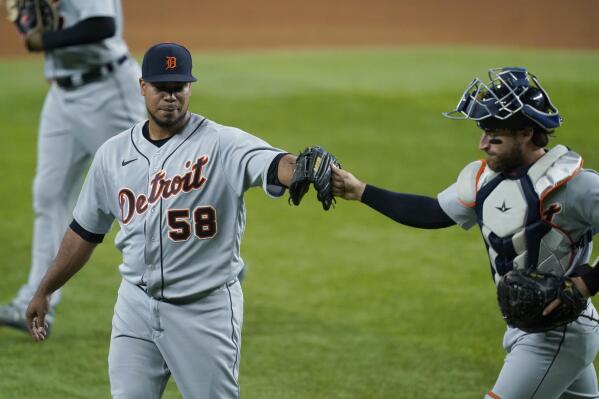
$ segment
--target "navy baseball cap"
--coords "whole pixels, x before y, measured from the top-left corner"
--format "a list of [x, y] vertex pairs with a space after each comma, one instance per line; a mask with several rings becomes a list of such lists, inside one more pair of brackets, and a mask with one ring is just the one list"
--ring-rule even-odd
[[191, 74], [192, 70], [192, 58], [190, 52], [184, 47], [175, 43], [161, 43], [153, 46], [147, 50], [143, 58], [142, 67], [142, 80], [152, 83], [157, 82], [195, 82], [197, 79]]

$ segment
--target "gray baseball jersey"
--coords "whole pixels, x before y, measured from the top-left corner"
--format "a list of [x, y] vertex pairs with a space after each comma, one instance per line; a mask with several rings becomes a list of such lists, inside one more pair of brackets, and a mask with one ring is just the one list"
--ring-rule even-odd
[[[89, 232], [100, 234], [108, 232], [114, 219], [118, 220], [120, 229], [115, 242], [123, 257], [120, 269], [123, 279], [115, 308], [109, 358], [109, 369], [112, 393], [115, 398], [143, 397], [158, 399], [171, 372], [184, 397], [236, 398], [239, 394], [237, 379], [239, 363], [241, 329], [243, 314], [243, 295], [236, 277], [244, 266], [239, 251], [245, 224], [244, 192], [252, 186], [261, 186], [270, 197], [282, 196], [285, 188], [266, 184], [270, 164], [281, 151], [242, 130], [220, 125], [192, 113], [187, 127], [158, 148], [143, 136], [143, 122], [106, 142], [97, 152], [74, 211], [74, 219]], [[131, 358], [144, 360], [131, 363]]]
[[[465, 168], [457, 182], [438, 195], [439, 202], [444, 211], [458, 224], [466, 230], [479, 223], [488, 250], [494, 280], [513, 268], [525, 267], [533, 258], [537, 267], [550, 272], [562, 274], [567, 273], [575, 266], [588, 261], [592, 247], [592, 240], [587, 238], [590, 232], [599, 228], [599, 174], [591, 170], [581, 169], [582, 159], [562, 146], [556, 146], [529, 169], [526, 175], [504, 179], [480, 163], [473, 163]], [[599, 325], [584, 316], [597, 319], [597, 313], [589, 300], [589, 306], [578, 320], [564, 327], [544, 333], [529, 334], [514, 328], [508, 328], [504, 337], [504, 347], [508, 354], [494, 387], [485, 395], [487, 399], [507, 398], [511, 399], [524, 398], [552, 399], [565, 398], [599, 398], [599, 393], [593, 361], [599, 349]], [[544, 230], [534, 223], [536, 214], [542, 215], [553, 228], [546, 226]], [[540, 210], [534, 208], [539, 202], [533, 194], [539, 190]], [[476, 203], [465, 200], [471, 190]], [[511, 253], [507, 260], [504, 252]], [[497, 243], [505, 249], [500, 250]]]
[[238, 129], [222, 126], [192, 113], [191, 119], [184, 131], [176, 135], [159, 149], [142, 136], [142, 123], [108, 141], [97, 153], [74, 211], [74, 218], [85, 229], [95, 233], [107, 233], [114, 218], [118, 219], [120, 230], [116, 238], [116, 245], [123, 255], [123, 262], [119, 269], [124, 278], [133, 284], [145, 286], [152, 297], [173, 300], [188, 299], [211, 290], [235, 278], [244, 266], [239, 251], [245, 224], [245, 213], [243, 194], [249, 187], [262, 185], [269, 196], [281, 196], [285, 189], [278, 186], [267, 186], [266, 175], [271, 162], [281, 151], [273, 148], [263, 141]]
[[63, 28], [68, 28], [86, 19], [93, 17], [113, 17], [117, 26], [115, 35], [100, 42], [65, 47], [47, 51], [45, 55], [45, 74], [48, 79], [73, 75], [84, 72], [95, 66], [102, 65], [115, 60], [121, 56], [128, 53], [128, 49], [123, 37], [123, 16], [120, 0], [62, 0], [57, 4]]
[[[135, 60], [128, 56], [127, 49], [122, 37], [122, 14], [120, 0], [60, 0], [59, 9], [64, 27], [69, 27], [85, 19], [93, 17], [114, 17], [117, 28], [115, 36], [95, 43], [60, 48], [46, 52], [45, 76], [52, 81], [44, 102], [40, 120], [37, 150], [37, 166], [33, 189], [33, 198], [35, 214], [31, 266], [27, 283], [21, 287], [13, 303], [23, 313], [39, 283], [57, 253], [60, 243], [71, 217], [72, 209], [78, 194], [83, 174], [91, 158], [102, 143], [146, 117], [143, 98], [139, 93], [138, 80], [141, 74], [139, 66]], [[59, 77], [72, 80], [72, 86], [65, 88], [52, 79]], [[82, 82], [82, 75], [92, 71], [99, 72], [92, 81]], [[56, 306], [60, 299], [61, 289], [52, 295], [52, 306]], [[52, 323], [52, 313], [48, 319]]]

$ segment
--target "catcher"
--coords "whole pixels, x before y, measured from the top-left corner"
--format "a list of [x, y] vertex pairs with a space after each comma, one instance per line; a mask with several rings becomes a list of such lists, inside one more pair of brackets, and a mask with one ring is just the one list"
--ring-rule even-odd
[[499, 307], [508, 326], [503, 340], [507, 355], [494, 387], [485, 394], [484, 399], [548, 399], [599, 398], [599, 393], [593, 361], [599, 349], [599, 328], [597, 312], [588, 298], [599, 290], [599, 269], [589, 266], [593, 235], [599, 228], [599, 174], [582, 166], [582, 157], [561, 144], [547, 150], [550, 134], [562, 124], [562, 118], [537, 78], [525, 69], [508, 67], [489, 69], [490, 83], [484, 83], [477, 78], [467, 87], [455, 110], [443, 114], [450, 119], [473, 119], [482, 131], [479, 147], [487, 158], [468, 164], [459, 175], [456, 182], [434, 198], [387, 191], [362, 182], [346, 171], [333, 167], [333, 194], [348, 200], [358, 200], [400, 223], [419, 228], [443, 228], [457, 224], [467, 230], [478, 223], [488, 251], [492, 277], [497, 286]]

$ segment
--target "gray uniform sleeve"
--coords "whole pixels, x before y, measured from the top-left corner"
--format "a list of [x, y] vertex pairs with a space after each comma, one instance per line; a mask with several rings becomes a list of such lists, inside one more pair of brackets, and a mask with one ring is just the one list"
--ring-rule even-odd
[[476, 213], [474, 212], [474, 208], [465, 206], [459, 201], [456, 182], [449, 187], [437, 195], [439, 203], [444, 212], [454, 221], [464, 229], [467, 230], [477, 223]]
[[269, 166], [276, 156], [284, 151], [274, 148], [264, 141], [239, 129], [229, 128], [225, 133], [219, 136], [221, 157], [223, 164], [223, 168], [231, 186], [238, 195], [242, 195], [249, 187], [262, 186], [263, 190], [271, 197], [279, 197], [283, 195], [285, 191], [284, 187], [268, 185], [267, 178]]
[[103, 152], [101, 147], [96, 154], [89, 170], [82, 189], [73, 212], [73, 216], [79, 225], [89, 232], [97, 234], [106, 234], [110, 230], [114, 217], [110, 209], [109, 199], [107, 192], [106, 179], [108, 176], [103, 167]]
[[581, 224], [588, 225], [599, 230], [599, 174], [592, 170], [584, 169], [568, 183], [566, 191], [568, 197], [567, 206], [571, 208], [570, 210], [575, 216]]

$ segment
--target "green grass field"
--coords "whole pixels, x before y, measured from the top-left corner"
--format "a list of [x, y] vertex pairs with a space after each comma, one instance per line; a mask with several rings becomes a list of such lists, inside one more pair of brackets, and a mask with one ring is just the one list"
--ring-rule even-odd
[[[504, 326], [498, 310], [485, 252], [477, 229], [465, 232], [456, 227], [433, 232], [404, 227], [356, 202], [339, 202], [334, 210], [324, 213], [310, 191], [301, 207], [290, 207], [285, 200], [273, 201], [256, 188], [247, 193], [248, 222], [241, 253], [249, 268], [244, 287], [246, 304], [241, 367], [242, 397], [248, 399], [481, 398], [492, 385], [503, 361], [502, 337]], [[482, 156], [477, 148], [479, 133], [472, 122], [449, 121], [439, 114], [453, 107], [474, 75], [485, 77], [488, 66], [523, 65], [539, 76], [566, 120], [552, 143], [564, 143], [582, 153], [587, 167], [599, 169], [599, 53], [507, 49], [402, 47], [396, 48], [194, 54], [194, 73], [200, 80], [194, 87], [191, 110], [224, 124], [235, 125], [293, 153], [317, 143], [336, 154], [345, 168], [367, 182], [398, 191], [435, 195], [454, 181], [464, 164]], [[108, 238], [85, 268], [66, 287], [51, 339], [36, 346], [27, 335], [0, 327], [0, 398], [108, 398], [107, 356], [113, 306], [120, 277], [117, 270], [119, 255]], [[40, 109], [47, 86], [41, 74], [41, 60], [33, 57], [21, 60], [0, 60], [0, 128], [3, 137], [0, 160], [3, 182], [0, 186], [0, 302], [8, 302], [27, 277], [31, 242], [31, 186], [35, 165], [36, 131]], [[175, 385], [171, 380], [164, 398], [180, 398]]]

